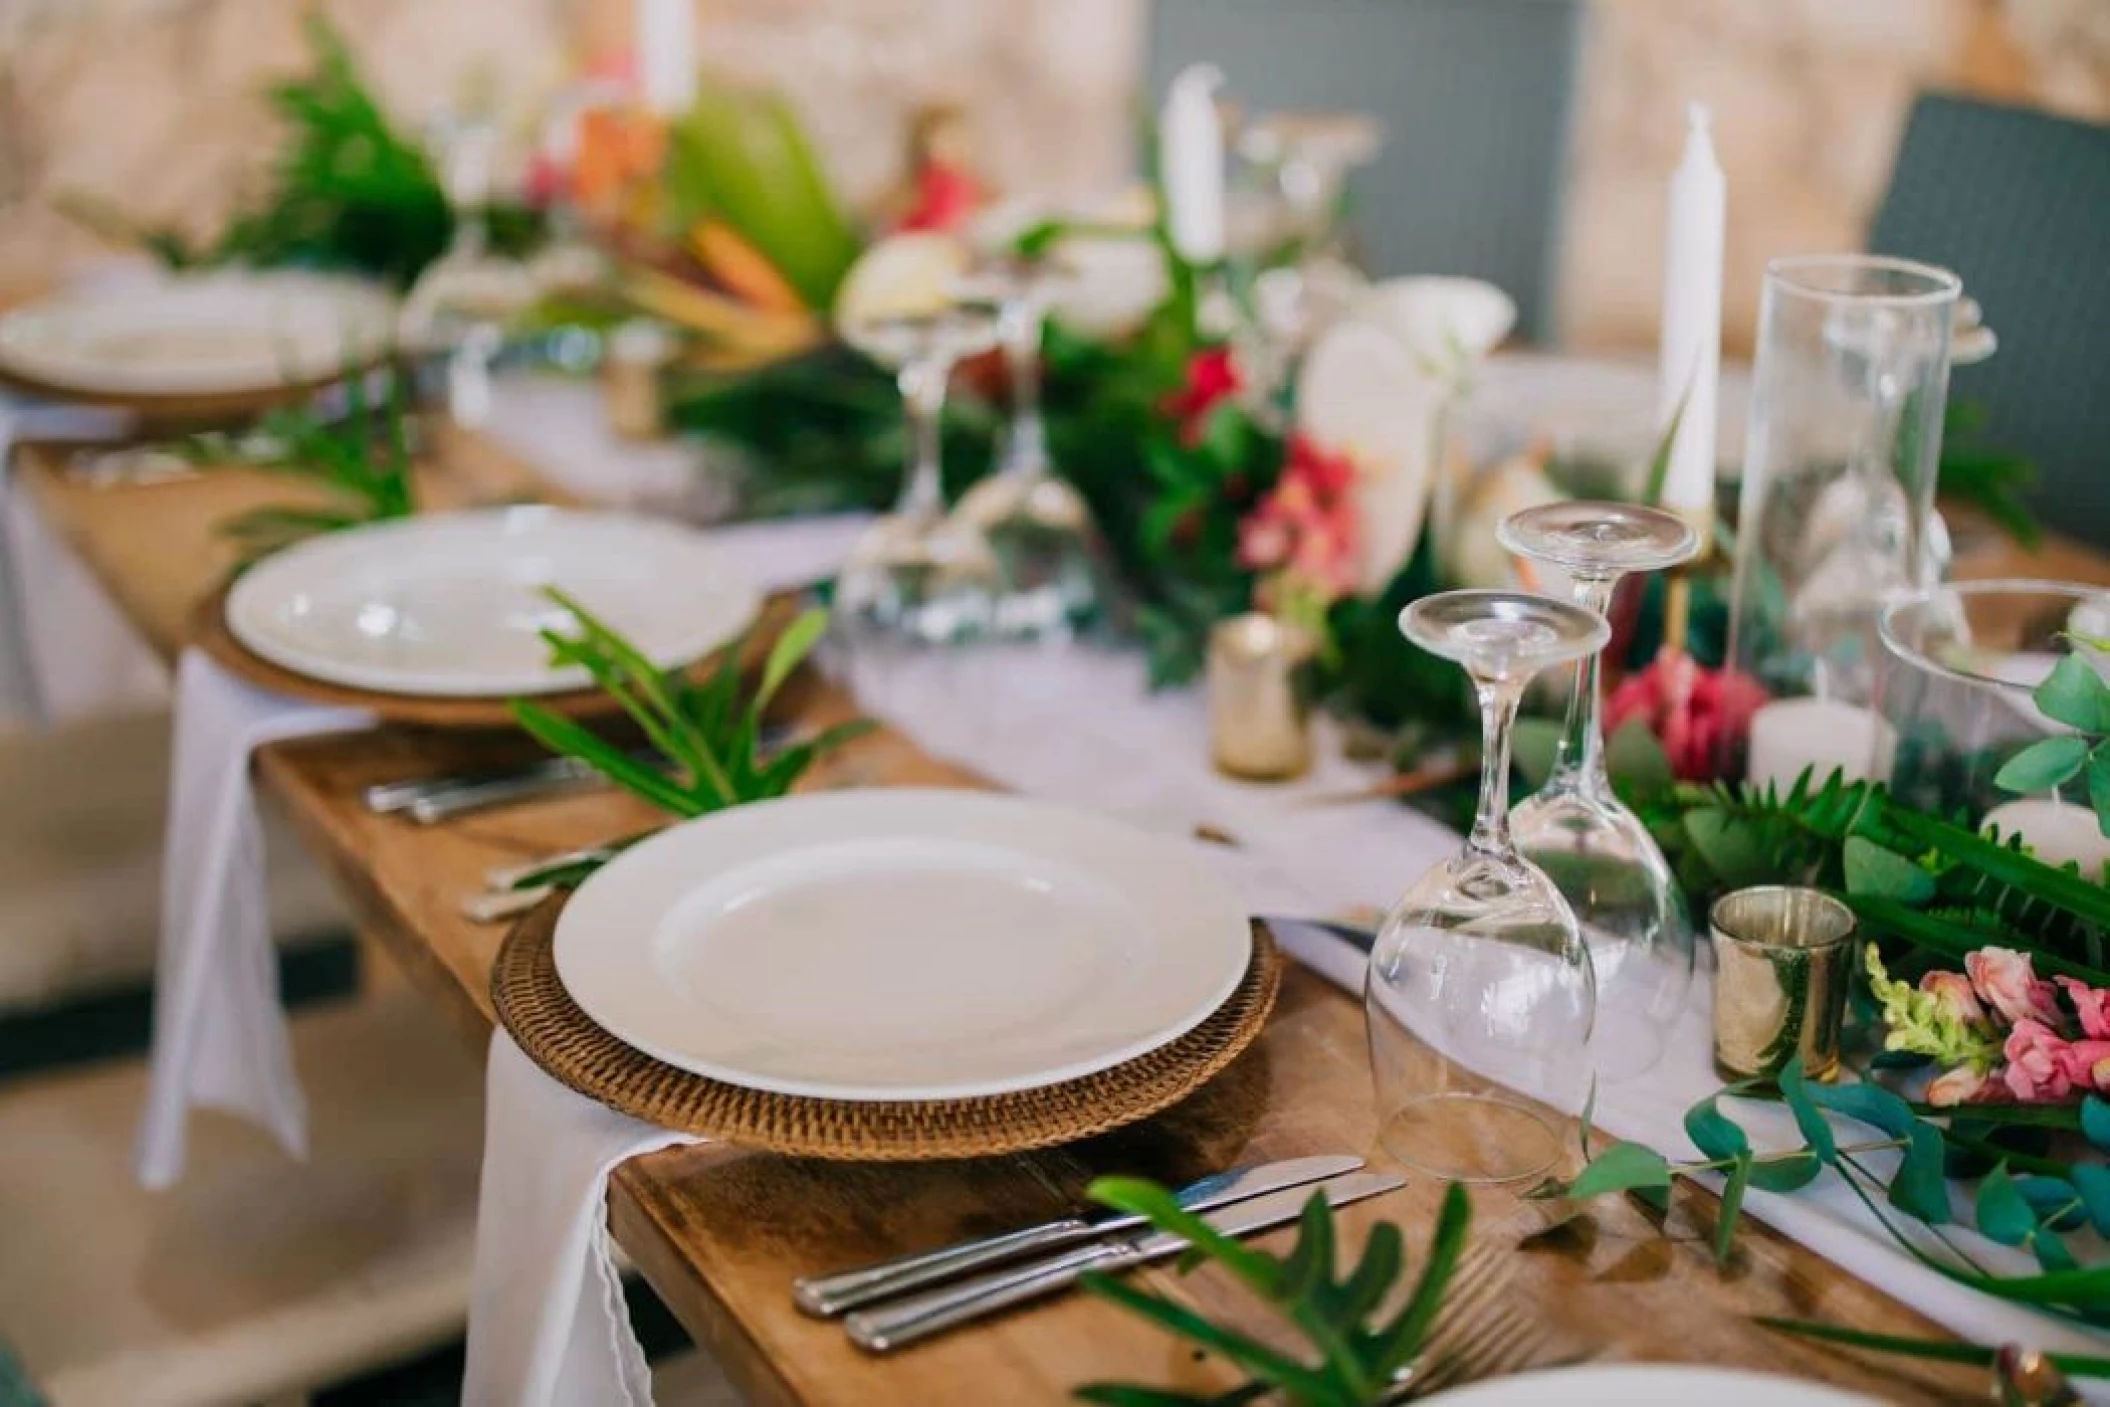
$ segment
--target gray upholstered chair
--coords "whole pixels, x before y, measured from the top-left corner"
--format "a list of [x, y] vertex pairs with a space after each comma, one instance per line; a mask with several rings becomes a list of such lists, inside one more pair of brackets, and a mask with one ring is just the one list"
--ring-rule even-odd
[[2039, 514], [2061, 531], [2110, 547], [2110, 127], [1930, 93], [1917, 100], [1902, 140], [1890, 187], [1870, 233], [1870, 249], [1932, 262], [1956, 270], [1999, 338], [1999, 353], [1981, 365], [1959, 368], [1952, 379], [1951, 402], [1974, 404], [1985, 411], [1984, 442], [2028, 456], [2043, 474], [2035, 496]]
[[1380, 160], [1357, 176], [1352, 224], [1359, 248], [1376, 273], [1464, 274], [1489, 279], [1513, 295], [1520, 309], [1519, 331], [1541, 343], [1553, 337], [1554, 277], [1580, 7], [1578, 0], [1425, 0], [1349, 3], [1338, 0], [1152, 0], [1146, 77], [1154, 96], [1190, 61], [1212, 60], [1225, 70], [1234, 96], [1251, 109], [1356, 109], [1376, 114], [1388, 130]]

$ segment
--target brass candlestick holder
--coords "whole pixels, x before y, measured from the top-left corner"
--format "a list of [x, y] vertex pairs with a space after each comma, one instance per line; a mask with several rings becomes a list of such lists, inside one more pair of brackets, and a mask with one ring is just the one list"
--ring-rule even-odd
[[1798, 1054], [1808, 1078], [1828, 1081], [1836, 1076], [1855, 925], [1854, 913], [1842, 902], [1817, 890], [1785, 886], [1760, 886], [1735, 891], [1716, 901], [1709, 914], [1717, 965], [1714, 986], [1715, 1061], [1719, 1069], [1731, 1079], [1771, 1079]]

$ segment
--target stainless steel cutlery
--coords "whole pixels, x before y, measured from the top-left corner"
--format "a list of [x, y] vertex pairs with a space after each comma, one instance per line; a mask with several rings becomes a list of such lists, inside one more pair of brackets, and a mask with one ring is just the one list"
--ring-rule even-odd
[[[1133, 1230], [1145, 1224], [1140, 1216], [1110, 1213], [1092, 1217], [1070, 1216], [1016, 1231], [892, 1259], [857, 1269], [797, 1280], [793, 1293], [798, 1306], [810, 1315], [830, 1317], [872, 1302], [922, 1288], [1022, 1256]], [[1350, 1155], [1321, 1155], [1238, 1167], [1200, 1179], [1175, 1192], [1175, 1198], [1186, 1211], [1205, 1211], [1285, 1188], [1296, 1188], [1360, 1169], [1363, 1159]]]
[[[1068, 1288], [1087, 1272], [1120, 1270], [1176, 1255], [1188, 1247], [1187, 1239], [1174, 1234], [1148, 1230], [1103, 1236], [1067, 1250], [849, 1314], [844, 1322], [851, 1341], [874, 1353], [889, 1352], [993, 1312]], [[1354, 1172], [1308, 1186], [1294, 1186], [1246, 1198], [1204, 1213], [1202, 1218], [1220, 1234], [1245, 1236], [1294, 1221], [1313, 1193], [1321, 1193], [1336, 1207], [1398, 1189], [1406, 1180], [1395, 1173]]]

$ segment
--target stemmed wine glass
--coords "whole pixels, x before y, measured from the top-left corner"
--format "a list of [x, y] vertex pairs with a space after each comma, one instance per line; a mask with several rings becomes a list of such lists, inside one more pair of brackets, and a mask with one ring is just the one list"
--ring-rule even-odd
[[854, 545], [836, 582], [835, 619], [861, 644], [883, 641], [921, 645], [952, 645], [972, 641], [986, 632], [1001, 580], [996, 559], [979, 530], [947, 516], [941, 474], [941, 423], [949, 377], [958, 361], [990, 351], [998, 339], [993, 311], [969, 303], [917, 313], [879, 317], [843, 327], [844, 336], [866, 355], [895, 370], [910, 429], [909, 468], [895, 509], [878, 519]]
[[404, 341], [416, 350], [447, 352], [447, 401], [450, 414], [460, 424], [474, 426], [488, 419], [491, 405], [490, 368], [503, 348], [506, 324], [536, 300], [538, 288], [526, 265], [491, 248], [487, 211], [491, 199], [500, 135], [494, 123], [481, 118], [446, 118], [434, 124], [433, 139], [441, 169], [441, 181], [454, 221], [450, 246], [422, 273], [406, 297], [402, 316]]
[[1366, 981], [1366, 1010], [1382, 1143], [1400, 1161], [1447, 1180], [1503, 1183], [1530, 1177], [1552, 1167], [1562, 1149], [1559, 1115], [1579, 1111], [1591, 1085], [1590, 1042], [1596, 1007], [1594, 977], [1574, 914], [1550, 879], [1518, 853], [1511, 838], [1507, 805], [1511, 735], [1522, 691], [1539, 671], [1600, 651], [1610, 635], [1603, 617], [1580, 607], [1521, 592], [1465, 590], [1425, 596], [1402, 611], [1399, 628], [1413, 644], [1462, 665], [1473, 680], [1483, 723], [1482, 777], [1476, 819], [1460, 853], [1417, 878], [1390, 914], [1376, 940]]
[[1071, 484], [1056, 474], [1049, 455], [1039, 401], [1040, 356], [1049, 295], [1059, 272], [1020, 264], [994, 264], [963, 280], [963, 294], [992, 304], [1010, 383], [1012, 410], [995, 470], [968, 490], [954, 511], [956, 519], [988, 540], [1005, 580], [994, 608], [996, 633], [1010, 639], [1066, 638], [1089, 623], [1101, 605], [1103, 576], [1099, 538], [1087, 504]]
[[[1543, 789], [1517, 806], [1511, 827], [1519, 850], [1554, 879], [1575, 912], [1593, 960], [1603, 1016], [1597, 1044], [1598, 1072], [1608, 1079], [1628, 1078], [1652, 1067], [1661, 1054], [1667, 1030], [1682, 1010], [1694, 965], [1696, 937], [1666, 859], [1638, 817], [1616, 798], [1607, 775], [1601, 716], [1600, 659], [1594, 654], [1580, 660], [1555, 765]], [[1614, 502], [1570, 501], [1524, 510], [1501, 521], [1496, 536], [1507, 550], [1566, 572], [1577, 604], [1603, 615], [1618, 584], [1627, 573], [1666, 570], [1695, 556], [1699, 535], [1682, 518], [1662, 510]]]

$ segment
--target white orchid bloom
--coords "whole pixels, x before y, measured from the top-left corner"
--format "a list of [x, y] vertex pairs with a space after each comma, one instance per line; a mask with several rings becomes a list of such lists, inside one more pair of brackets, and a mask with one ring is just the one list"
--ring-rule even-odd
[[1470, 279], [1417, 277], [1383, 280], [1361, 291], [1345, 316], [1319, 337], [1299, 372], [1296, 400], [1297, 429], [1324, 449], [1348, 453], [1357, 466], [1356, 509], [1362, 536], [1361, 592], [1380, 592], [1406, 564], [1418, 541], [1443, 459], [1445, 413], [1485, 355], [1506, 335], [1515, 318], [1515, 304], [1494, 286]]

